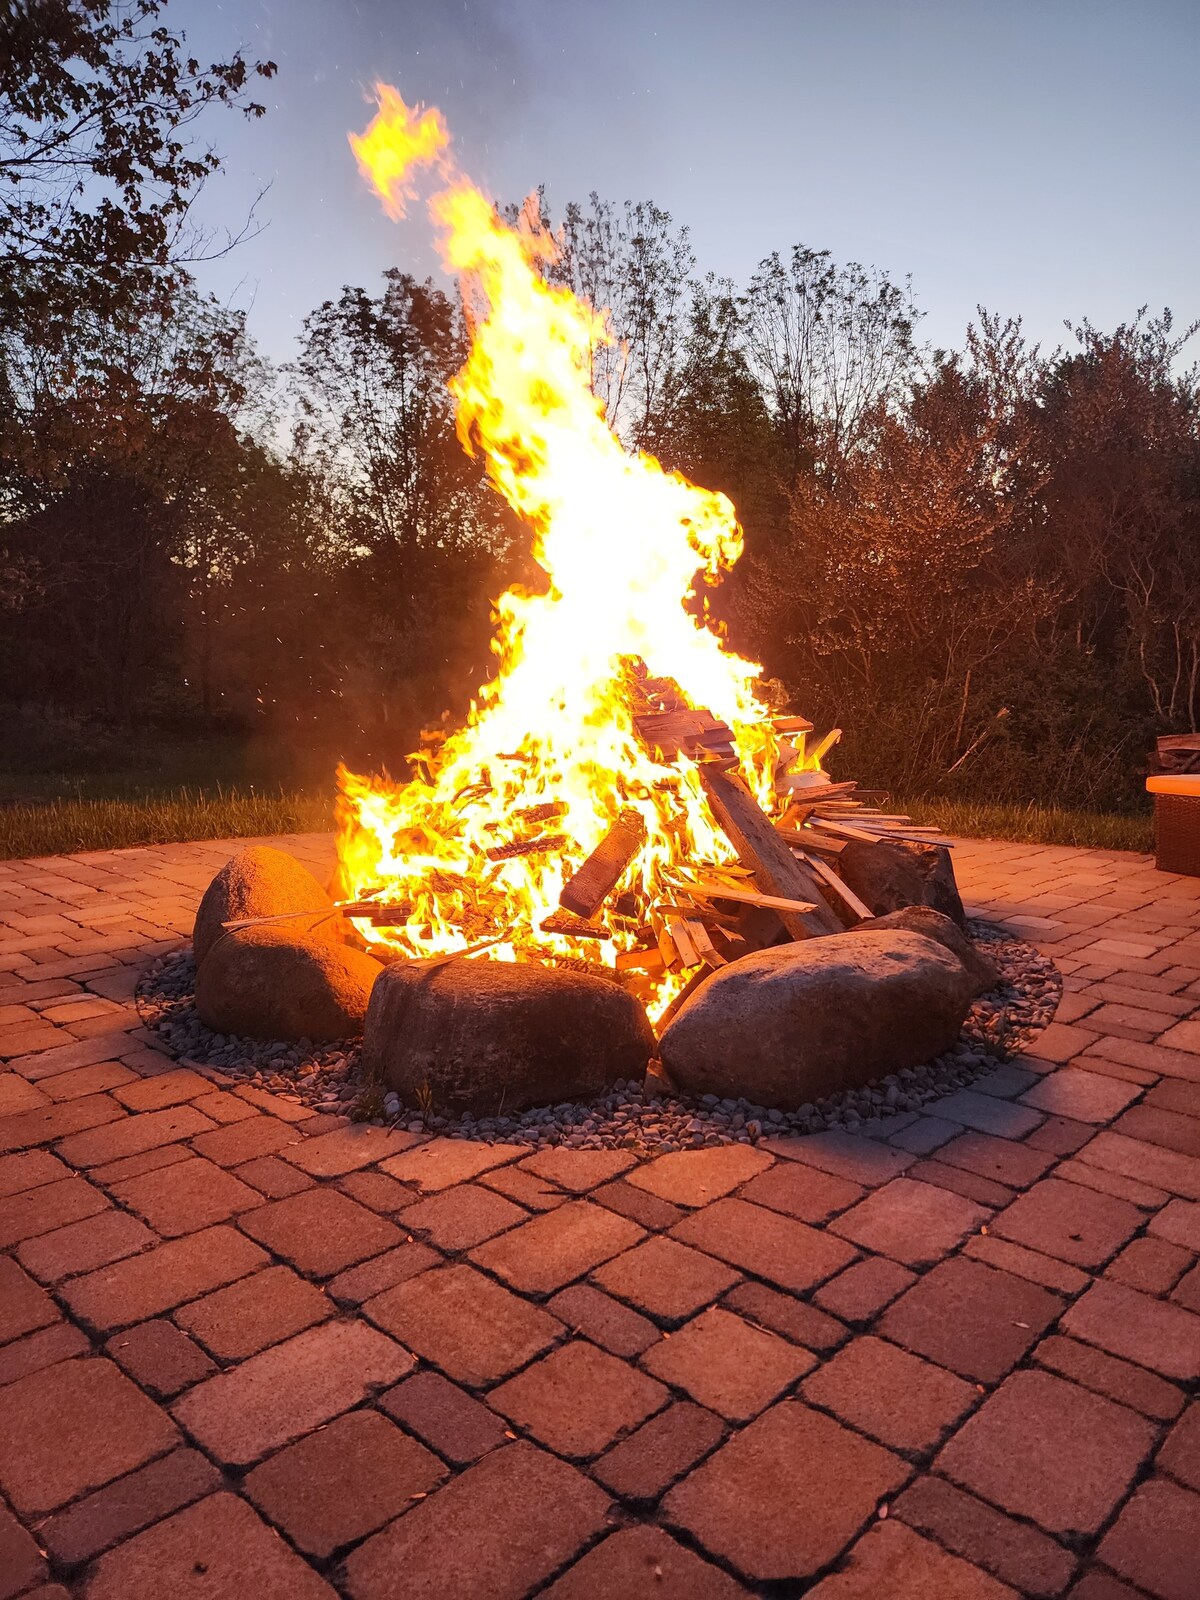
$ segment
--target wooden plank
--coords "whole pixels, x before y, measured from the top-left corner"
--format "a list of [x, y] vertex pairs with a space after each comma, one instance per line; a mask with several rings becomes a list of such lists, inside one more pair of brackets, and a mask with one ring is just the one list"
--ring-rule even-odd
[[805, 857], [808, 864], [821, 880], [828, 884], [831, 889], [859, 920], [871, 920], [875, 914], [827, 864], [815, 855]]
[[650, 949], [637, 949], [626, 952], [619, 952], [616, 957], [615, 966], [617, 971], [640, 970], [651, 972], [664, 970], [666, 964], [660, 950], [656, 948]]
[[500, 845], [489, 847], [485, 852], [487, 859], [493, 862], [499, 862], [532, 854], [545, 853], [562, 848], [567, 842], [567, 835], [560, 833], [543, 835], [532, 839], [511, 841]]
[[809, 781], [809, 774], [803, 772], [792, 774], [785, 774], [776, 779], [776, 789], [780, 792], [790, 792], [794, 801], [802, 803], [816, 802], [834, 799], [839, 796], [849, 794], [858, 787], [854, 781], [839, 783], [814, 784]]
[[921, 837], [898, 829], [870, 829], [864, 824], [857, 824], [852, 827], [841, 821], [815, 816], [810, 819], [809, 827], [827, 830], [840, 837], [873, 844], [902, 840], [915, 843], [934, 844], [954, 849], [956, 842], [939, 835]]
[[701, 966], [690, 977], [676, 996], [669, 1004], [655, 1025], [656, 1036], [661, 1038], [665, 1029], [683, 1004], [691, 995], [710, 975], [708, 967]]
[[734, 903], [756, 906], [778, 911], [786, 911], [801, 914], [817, 910], [815, 902], [796, 900], [728, 886], [715, 883], [706, 883], [690, 887], [690, 894], [712, 900], [724, 899]]
[[524, 808], [513, 813], [514, 820], [530, 825], [559, 818], [566, 815], [570, 807], [563, 801], [550, 801]]
[[813, 746], [809, 752], [813, 760], [819, 764], [823, 756], [842, 738], [842, 729], [834, 727]]
[[668, 970], [672, 970], [680, 964], [679, 952], [665, 920], [653, 918], [651, 923], [664, 967]]
[[559, 897], [559, 905], [564, 910], [586, 919], [593, 917], [610, 893], [644, 842], [646, 835], [645, 823], [640, 813], [631, 808], [623, 811], [608, 832], [563, 888]]
[[776, 831], [779, 837], [794, 847], [801, 847], [805, 850], [819, 851], [824, 855], [836, 857], [842, 853], [848, 841], [818, 834], [816, 830], [806, 826], [802, 828], [797, 827], [777, 826]]
[[681, 964], [685, 969], [697, 965], [700, 959], [690, 935], [687, 922], [683, 919], [674, 919], [667, 924], [668, 931], [678, 951]]
[[717, 951], [706, 928], [701, 921], [689, 920], [686, 925], [694, 946], [700, 958], [712, 971], [728, 964], [726, 958]]
[[807, 825], [810, 829], [828, 831], [841, 838], [868, 843], [878, 843], [880, 836], [858, 827], [853, 827], [845, 823], [828, 818], [813, 815]]
[[943, 845], [948, 848], [955, 848], [955, 841], [944, 836], [938, 829], [903, 825], [892, 825], [876, 826], [871, 818], [856, 819], [854, 826], [879, 841], [900, 840], [914, 843]]
[[749, 867], [760, 891], [786, 900], [811, 902], [816, 909], [802, 913], [788, 910], [780, 913], [785, 927], [795, 940], [840, 931], [839, 920], [821, 898], [814, 875], [797, 861], [738, 775], [701, 766], [696, 770], [714, 815], [745, 866]]
[[681, 753], [691, 757], [708, 752], [724, 757], [734, 755], [733, 732], [726, 724], [717, 720], [705, 709], [690, 709], [685, 710], [643, 713], [634, 716], [634, 727], [641, 741], [661, 759], [671, 760]]
[[647, 701], [657, 700], [662, 711], [684, 710], [688, 709], [687, 701], [676, 681], [669, 678], [648, 676], [640, 680], [637, 686]]
[[812, 731], [814, 726], [812, 722], [803, 717], [795, 716], [777, 716], [771, 718], [771, 722], [776, 732], [784, 734], [797, 733], [807, 733]]

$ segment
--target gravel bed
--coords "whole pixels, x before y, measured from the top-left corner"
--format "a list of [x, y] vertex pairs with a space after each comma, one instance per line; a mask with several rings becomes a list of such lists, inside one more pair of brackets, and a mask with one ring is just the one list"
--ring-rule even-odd
[[661, 1152], [733, 1142], [748, 1143], [780, 1133], [809, 1133], [835, 1128], [885, 1135], [897, 1130], [896, 1117], [912, 1119], [921, 1108], [989, 1073], [1019, 1051], [1051, 1020], [1062, 992], [1061, 978], [1051, 959], [983, 922], [972, 922], [968, 931], [995, 961], [1003, 977], [1000, 985], [974, 1002], [956, 1046], [935, 1060], [785, 1113], [740, 1100], [678, 1095], [652, 1068], [644, 1082], [618, 1083], [610, 1094], [587, 1104], [566, 1103], [528, 1110], [516, 1116], [447, 1118], [402, 1106], [397, 1096], [364, 1083], [359, 1068], [359, 1039], [324, 1045], [253, 1040], [215, 1034], [199, 1021], [193, 1002], [195, 970], [190, 947], [156, 959], [138, 985], [137, 1003], [144, 1025], [157, 1034], [161, 1048], [184, 1064], [219, 1073], [232, 1082], [249, 1083], [319, 1112], [339, 1114], [423, 1133], [480, 1140], [593, 1149], [623, 1148]]

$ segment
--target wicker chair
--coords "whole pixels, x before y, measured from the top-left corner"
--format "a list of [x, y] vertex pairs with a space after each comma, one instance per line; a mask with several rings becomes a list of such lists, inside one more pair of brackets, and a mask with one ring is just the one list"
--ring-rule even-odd
[[1147, 790], [1154, 798], [1155, 819], [1156, 865], [1159, 870], [1181, 875], [1200, 876], [1200, 774], [1167, 774], [1151, 775], [1147, 780]]

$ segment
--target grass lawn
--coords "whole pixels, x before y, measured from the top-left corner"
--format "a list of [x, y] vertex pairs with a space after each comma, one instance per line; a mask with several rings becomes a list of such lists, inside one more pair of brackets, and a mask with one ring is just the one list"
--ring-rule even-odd
[[246, 737], [101, 730], [86, 724], [0, 707], [0, 858], [18, 858], [213, 838], [258, 836], [299, 831], [324, 831], [333, 827], [334, 761], [298, 742], [293, 749]]
[[[285, 745], [247, 737], [104, 732], [40, 714], [0, 709], [0, 860], [193, 840], [327, 830], [333, 827], [334, 757], [300, 738]], [[1147, 814], [1083, 812], [1051, 807], [988, 804], [960, 799], [893, 796], [888, 806], [955, 835], [1139, 852], [1153, 849], [1152, 818]]]
[[70, 798], [0, 804], [0, 860], [215, 838], [264, 836], [280, 833], [326, 831], [333, 827], [332, 783], [328, 794], [266, 793], [221, 789], [207, 793], [185, 790], [126, 798]]
[[[75, 794], [65, 797], [0, 802], [0, 858], [28, 857], [212, 838], [264, 836], [278, 833], [324, 831], [333, 827], [333, 783], [323, 792], [261, 791], [238, 787], [135, 792], [123, 796]], [[1149, 816], [1079, 812], [1056, 808], [1007, 806], [933, 798], [916, 798], [896, 803], [919, 821], [933, 824], [954, 835], [1142, 852], [1153, 849], [1152, 821]]]
[[1153, 850], [1153, 822], [1151, 814], [1103, 813], [1070, 810], [1056, 807], [1007, 805], [919, 796], [894, 803], [916, 821], [940, 826], [950, 836], [989, 838], [1107, 850], [1121, 850], [1147, 854]]

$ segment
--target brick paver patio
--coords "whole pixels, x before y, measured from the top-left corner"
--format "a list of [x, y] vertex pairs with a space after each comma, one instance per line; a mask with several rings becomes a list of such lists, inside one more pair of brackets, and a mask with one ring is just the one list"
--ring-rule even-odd
[[[0, 1594], [109, 1600], [409, 1600], [544, 1595], [553, 1600], [728, 1600], [748, 1594], [844, 1600], [1000, 1600], [1007, 1596], [1198, 1600], [1200, 1583], [1200, 881], [1169, 877], [1133, 856], [968, 841], [957, 851], [960, 882], [971, 905], [1053, 953], [1067, 978], [1062, 1008], [1027, 1056], [917, 1115], [865, 1130], [659, 1156], [479, 1147], [355, 1126], [175, 1065], [139, 1026], [131, 996], [141, 966], [188, 934], [199, 894], [230, 848], [218, 842], [0, 865]], [[281, 843], [320, 867], [329, 842], [310, 837]]]

